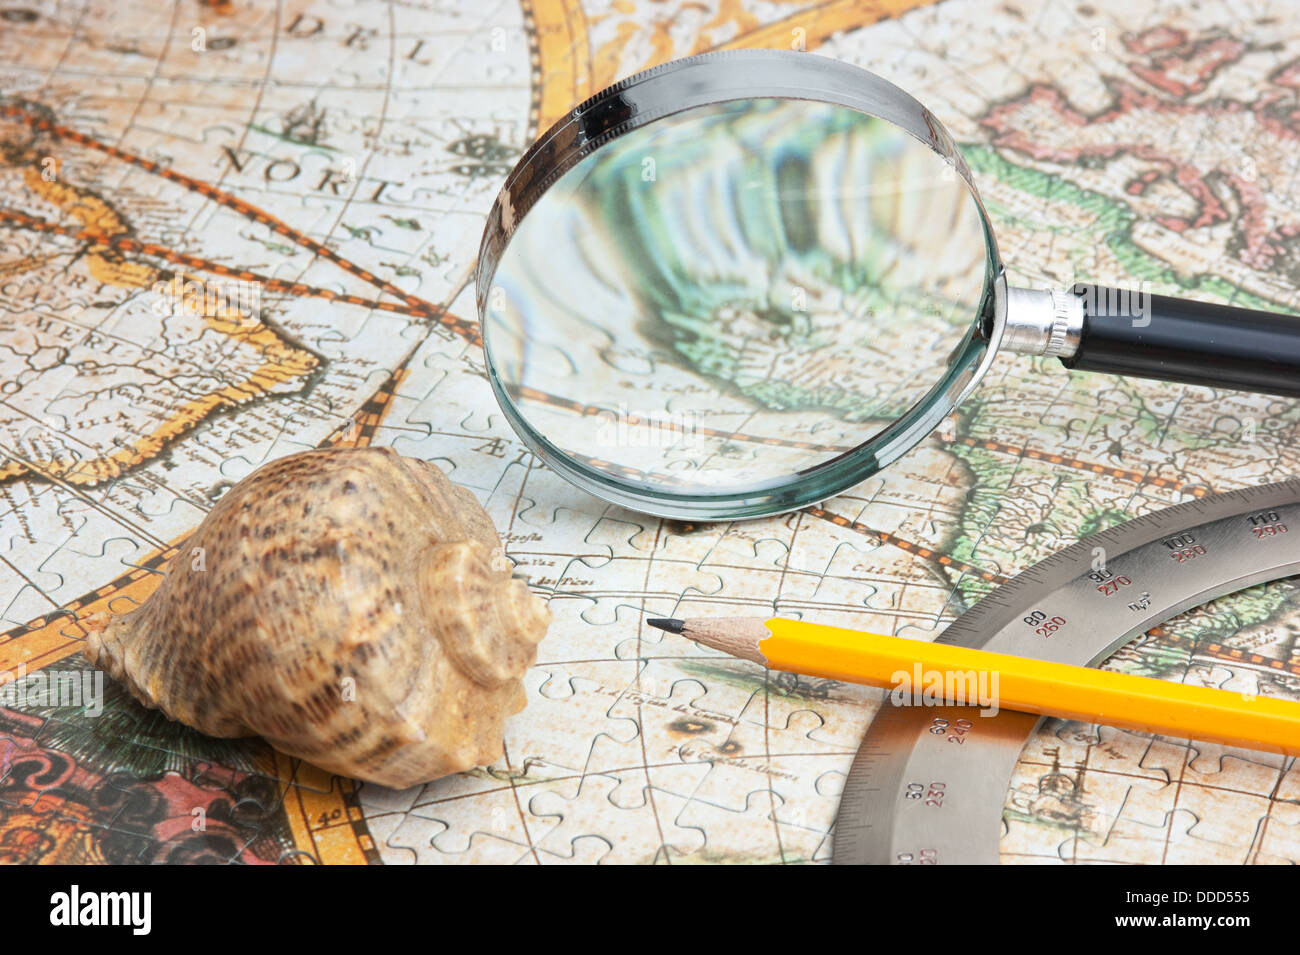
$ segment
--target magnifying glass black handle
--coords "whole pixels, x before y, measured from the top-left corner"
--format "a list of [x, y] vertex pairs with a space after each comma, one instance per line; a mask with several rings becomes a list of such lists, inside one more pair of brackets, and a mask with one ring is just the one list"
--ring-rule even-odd
[[1300, 317], [1212, 304], [1095, 285], [1075, 285], [1070, 292], [1082, 299], [1084, 316], [1079, 348], [1073, 356], [1061, 358], [1067, 368], [1296, 397], [1300, 397]]

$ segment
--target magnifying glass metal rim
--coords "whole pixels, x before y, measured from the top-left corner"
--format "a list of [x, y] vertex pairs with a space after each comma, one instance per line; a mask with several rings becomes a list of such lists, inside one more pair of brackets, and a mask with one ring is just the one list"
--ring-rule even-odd
[[[589, 98], [552, 126], [521, 158], [507, 178], [489, 214], [480, 247], [475, 290], [491, 386], [510, 425], [548, 467], [591, 494], [640, 512], [684, 520], [738, 519], [784, 513], [824, 500], [866, 479], [918, 444], [973, 390], [990, 367], [1003, 336], [1007, 306], [1006, 279], [987, 214], [966, 163], [942, 123], [913, 97], [881, 78], [849, 64], [813, 54], [774, 50], [738, 50], [707, 53], [666, 63], [623, 80]], [[759, 98], [802, 99], [844, 107], [894, 124], [939, 155], [964, 183], [981, 216], [989, 265], [977, 320], [949, 371], [928, 393], [894, 423], [859, 446], [793, 477], [726, 488], [675, 491], [667, 483], [655, 487], [611, 473], [608, 463], [585, 464], [551, 442], [526, 420], [493, 369], [487, 302], [500, 259], [519, 224], [551, 185], [585, 158], [612, 141], [673, 114], [724, 102]]]

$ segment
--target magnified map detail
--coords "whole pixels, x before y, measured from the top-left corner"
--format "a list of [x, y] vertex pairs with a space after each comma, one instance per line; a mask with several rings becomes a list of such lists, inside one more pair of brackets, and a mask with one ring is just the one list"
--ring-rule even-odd
[[808, 101], [768, 98], [728, 102], [672, 115], [623, 136], [594, 152], [560, 178], [526, 213], [501, 257], [487, 300], [485, 339], [490, 362], [501, 386], [534, 430], [578, 459], [646, 483], [666, 482], [679, 488], [770, 487], [861, 445], [926, 397], [961, 357], [983, 293], [988, 261], [982, 215], [966, 184], [940, 155], [888, 122], [842, 107]]

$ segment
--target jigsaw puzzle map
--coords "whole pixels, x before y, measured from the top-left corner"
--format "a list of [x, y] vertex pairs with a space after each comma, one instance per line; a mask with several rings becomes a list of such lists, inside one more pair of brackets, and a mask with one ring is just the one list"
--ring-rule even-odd
[[[962, 411], [890, 470], [841, 496], [785, 517], [688, 526], [608, 506], [559, 480], [520, 444], [497, 409], [486, 381], [470, 279], [486, 212], [518, 155], [572, 105], [622, 76], [678, 56], [731, 47], [797, 48], [869, 68], [913, 93], [950, 127], [974, 170], [1015, 285], [1147, 284], [1155, 290], [1258, 308], [1293, 309], [1300, 284], [1300, 42], [1284, 4], [843, 0], [779, 2], [618, 0], [147, 2], [3, 0], [0, 20], [0, 668], [28, 693], [0, 707], [0, 861], [325, 863], [828, 862], [838, 793], [880, 691], [759, 670], [644, 626], [644, 617], [780, 614], [929, 640], [990, 589], [1081, 536], [1183, 499], [1300, 474], [1300, 405], [1279, 399], [1065, 372], [1052, 360], [1004, 357]], [[210, 740], [139, 706], [109, 680], [97, 705], [65, 706], [44, 691], [92, 679], [79, 655], [87, 616], [140, 604], [215, 500], [262, 462], [305, 448], [375, 444], [435, 462], [485, 504], [511, 557], [556, 617], [527, 681], [528, 706], [509, 721], [503, 757], [494, 765], [401, 792], [330, 776], [253, 740]], [[1049, 719], [1023, 754], [1003, 810], [1003, 862], [1282, 863], [1300, 860], [1300, 771], [1286, 758]], [[1299, 604], [1295, 583], [1281, 580], [1188, 612], [1113, 657], [1107, 667], [1300, 699]]]

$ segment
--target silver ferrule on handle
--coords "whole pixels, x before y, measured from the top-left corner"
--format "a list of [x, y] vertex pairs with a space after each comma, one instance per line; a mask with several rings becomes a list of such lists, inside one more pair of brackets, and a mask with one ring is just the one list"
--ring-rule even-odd
[[1068, 358], [1078, 353], [1082, 336], [1084, 312], [1082, 299], [1067, 290], [1059, 289], [1037, 290], [1007, 286], [1006, 292], [1006, 315], [1001, 348], [1013, 353], [1037, 356]]

